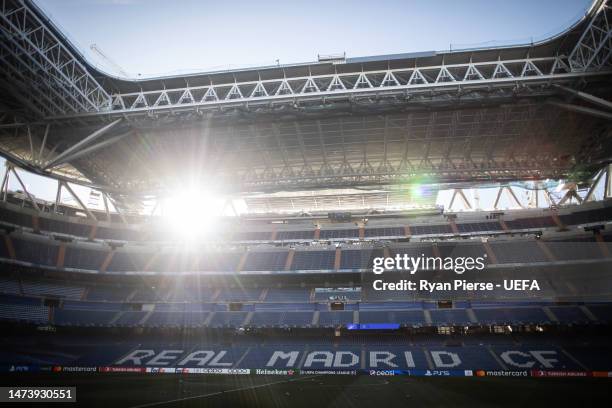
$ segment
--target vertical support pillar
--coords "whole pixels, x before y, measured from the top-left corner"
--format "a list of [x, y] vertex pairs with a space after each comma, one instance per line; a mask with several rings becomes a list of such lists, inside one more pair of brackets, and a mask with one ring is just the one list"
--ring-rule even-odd
[[9, 235], [4, 235], [4, 240], [7, 250], [8, 253], [11, 259], [16, 259], [16, 253], [11, 239]]
[[59, 270], [60, 269], [64, 267], [65, 256], [66, 252], [66, 244], [63, 242], [61, 242], [58, 251], [56, 266]]
[[390, 256], [390, 252], [388, 247], [384, 247], [383, 250], [383, 254], [385, 258], [389, 258]]
[[459, 231], [455, 221], [453, 218], [449, 218], [448, 221], [450, 225], [451, 229], [454, 234], [459, 234]]
[[551, 215], [551, 217], [557, 226], [561, 229], [565, 229], [565, 227], [558, 215], [557, 212], [553, 212]]
[[488, 241], [484, 241], [483, 244], [486, 253], [489, 259], [489, 263], [495, 264], [499, 263], [497, 257]]
[[553, 262], [557, 260], [546, 244], [542, 241], [541, 240], [537, 240], [536, 242], [538, 246], [544, 253], [549, 261]]
[[604, 257], [609, 258], [611, 255], [607, 245], [599, 231], [595, 231], [595, 238], [600, 250], [600, 251]]
[[108, 267], [111, 262], [114, 255], [115, 249], [113, 248], [112, 247], [109, 253], [108, 253], [101, 266], [100, 267], [100, 272], [106, 272], [106, 271]]
[[295, 249], [291, 248], [289, 251], [287, 258], [285, 263], [284, 270], [287, 271], [291, 270], [291, 267], [293, 263], [294, 253], [295, 255]]
[[39, 219], [38, 215], [32, 215], [32, 225], [34, 232], [39, 233], [40, 231]]
[[90, 233], [89, 233], [88, 238], [91, 242], [92, 241], [95, 239], [97, 231], [97, 224], [93, 224], [91, 227]]
[[437, 243], [434, 242], [432, 245], [432, 251], [434, 256], [439, 258], [441, 255], [439, 247], [438, 248]]
[[334, 266], [334, 270], [337, 271], [340, 269], [341, 263], [341, 249], [340, 247], [336, 247], [335, 251]]

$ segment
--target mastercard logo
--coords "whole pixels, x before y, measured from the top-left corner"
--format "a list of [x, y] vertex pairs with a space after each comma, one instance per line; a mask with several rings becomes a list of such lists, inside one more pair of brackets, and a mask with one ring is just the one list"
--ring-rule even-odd
[[486, 376], [486, 374], [484, 370], [477, 370], [475, 373], [477, 377], [482, 377]]

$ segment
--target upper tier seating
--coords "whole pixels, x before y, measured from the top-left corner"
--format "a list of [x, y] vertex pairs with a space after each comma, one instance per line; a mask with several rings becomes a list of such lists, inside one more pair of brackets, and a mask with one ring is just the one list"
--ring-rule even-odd
[[242, 270], [249, 271], [281, 270], [283, 270], [287, 261], [288, 251], [276, 251], [272, 252], [249, 252]]
[[331, 290], [327, 290], [325, 291], [315, 291], [314, 296], [315, 301], [321, 300], [326, 301], [333, 301], [337, 300], [348, 301], [355, 301], [361, 299], [361, 291]]
[[121, 285], [94, 285], [87, 291], [86, 299], [90, 301], [125, 301], [132, 292], [134, 292], [135, 288]]
[[405, 310], [385, 311], [363, 310], [359, 312], [359, 324], [378, 323], [395, 323], [410, 326], [421, 326], [426, 324], [425, 317], [423, 310]]
[[48, 322], [49, 314], [49, 308], [45, 306], [36, 305], [5, 303], [0, 303], [0, 319], [16, 321], [28, 321], [40, 324]]
[[[144, 310], [133, 310], [133, 303], [73, 300], [66, 300], [51, 309], [42, 305], [42, 299], [12, 294], [0, 296], [0, 320], [19, 320], [42, 324], [51, 323], [61, 326], [194, 327], [233, 328], [245, 326], [258, 327], [335, 327], [354, 323], [367, 324], [389, 323], [412, 327], [433, 326], [558, 324], [570, 325], [605, 324], [612, 323], [612, 306], [608, 303], [595, 303], [584, 305], [560, 305], [544, 302], [459, 301], [454, 303], [455, 308], [438, 308], [437, 302], [368, 302], [345, 305], [350, 310], [330, 311], [328, 304], [303, 302], [279, 303], [265, 301], [245, 304], [242, 311], [230, 311], [227, 303], [157, 303]], [[300, 292], [304, 298], [308, 291], [300, 289], [269, 289], [270, 292], [281, 294], [283, 298], [297, 298]]]
[[506, 223], [507, 227], [512, 230], [534, 229], [549, 228], [557, 226], [552, 217], [548, 216], [549, 217], [534, 217], [521, 219], [511, 220], [507, 220]]
[[[129, 241], [165, 241], [164, 229], [156, 224], [142, 224], [126, 225], [118, 223], [108, 225], [104, 219], [97, 223], [77, 217], [64, 217], [58, 214], [36, 213], [31, 209], [23, 209], [12, 204], [0, 203], [0, 223], [15, 225], [31, 230], [35, 228], [43, 232], [69, 235], [86, 239], [92, 238], [102, 240]], [[442, 216], [436, 216], [423, 219], [399, 219], [395, 225], [392, 221], [380, 222], [374, 221], [363, 230], [365, 239], [389, 237], [405, 237], [409, 229], [411, 236], [454, 234], [451, 223]], [[275, 232], [273, 227], [268, 225], [268, 230], [251, 231], [248, 224], [239, 226], [240, 230], [236, 231], [234, 226], [230, 225], [217, 233], [216, 239], [242, 241], [301, 240], [312, 240], [316, 236], [313, 226], [300, 225], [288, 226]], [[509, 230], [556, 228], [557, 224], [551, 215], [536, 209], [530, 214], [523, 212], [508, 212], [501, 217]], [[608, 205], [602, 208], [581, 208], [560, 212], [558, 219], [563, 225], [578, 225], [602, 222], [612, 219], [612, 206]], [[459, 217], [455, 221], [458, 233], [500, 232], [504, 229], [499, 221], [483, 219], [479, 220]], [[348, 225], [344, 228], [340, 227], [334, 228], [324, 225], [319, 232], [319, 239], [357, 239], [361, 236], [359, 229]], [[255, 224], [254, 228], [262, 229], [261, 224]]]
[[496, 231], [501, 231], [502, 229], [500, 222], [495, 222], [490, 222], [465, 223], [457, 223], [457, 228], [460, 233], [487, 232]]
[[323, 239], [347, 238], [359, 238], [359, 229], [331, 229], [327, 230], [325, 229], [321, 229], [320, 234], [320, 238]]
[[56, 325], [63, 326], [78, 326], [82, 327], [95, 326], [109, 326], [112, 319], [117, 315], [118, 311], [107, 311], [99, 310], [95, 311], [91, 310], [79, 310], [57, 309], [54, 312], [54, 321]]
[[310, 289], [294, 288], [270, 288], [268, 291], [264, 300], [267, 302], [308, 302], [310, 298]]
[[536, 245], [534, 241], [511, 241], [499, 242], [491, 241], [490, 245], [496, 255], [497, 259], [499, 263], [514, 263], [545, 262], [548, 260], [544, 252]]
[[115, 322], [114, 320], [114, 325], [120, 326], [133, 327], [137, 327], [142, 325], [141, 323], [147, 315], [147, 312], [143, 311], [123, 311]]
[[300, 231], [278, 231], [276, 237], [277, 240], [312, 240], [314, 237], [314, 230], [302, 230]]
[[58, 247], [59, 247], [58, 243], [50, 240], [27, 240], [20, 237], [12, 237], [12, 243], [15, 250], [16, 259], [36, 264], [50, 266], [55, 266], [57, 262]]
[[318, 327], [329, 327], [344, 326], [353, 323], [354, 315], [352, 311], [320, 311], [319, 314]]
[[374, 258], [384, 256], [383, 249], [372, 249], [352, 250], [348, 249], [341, 251], [341, 256], [340, 269], [368, 269], [372, 267]]
[[262, 289], [256, 288], [243, 288], [238, 287], [234, 288], [224, 288], [220, 290], [219, 294], [216, 299], [216, 301], [237, 302], [258, 301], [262, 295]]
[[0, 279], [0, 293], [18, 294], [21, 292], [19, 282], [16, 280], [1, 278]]
[[98, 249], [97, 250], [69, 245], [70, 246], [66, 246], [66, 250], [64, 258], [64, 267], [69, 268], [91, 270], [98, 270], [107, 257], [110, 251], [106, 250]]
[[373, 227], [369, 228], [365, 228], [364, 233], [364, 238], [383, 237], [402, 237], [406, 235], [403, 227]]
[[486, 324], [536, 324], [551, 323], [551, 320], [541, 308], [529, 307], [518, 307], [514, 308], [492, 309], [481, 308], [474, 309], [474, 313], [479, 323]]
[[84, 288], [82, 287], [48, 283], [37, 281], [23, 281], [22, 286], [24, 295], [47, 296], [64, 298], [79, 299], [82, 297]]
[[248, 313], [246, 312], [229, 312], [219, 311], [214, 313], [208, 327], [218, 328], [227, 327], [239, 327], [243, 325]]
[[448, 224], [441, 224], [439, 225], [411, 225], [410, 227], [412, 235], [431, 235], [452, 234], [453, 232], [451, 226]]
[[309, 327], [311, 324], [313, 316], [313, 312], [296, 311], [290, 312], [281, 312], [263, 311], [261, 312], [254, 313], [249, 325], [255, 327]]
[[291, 269], [294, 270], [329, 270], [334, 269], [335, 251], [296, 251], [294, 255], [293, 261]]

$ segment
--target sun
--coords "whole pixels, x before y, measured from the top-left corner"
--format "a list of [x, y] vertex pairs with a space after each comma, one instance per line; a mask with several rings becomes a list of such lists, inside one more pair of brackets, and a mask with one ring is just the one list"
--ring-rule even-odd
[[163, 204], [163, 219], [174, 238], [183, 241], [194, 241], [202, 239], [214, 232], [214, 226], [216, 222], [221, 214], [224, 204], [224, 199], [211, 192], [196, 188], [189, 188], [182, 190], [178, 190], [164, 199]]

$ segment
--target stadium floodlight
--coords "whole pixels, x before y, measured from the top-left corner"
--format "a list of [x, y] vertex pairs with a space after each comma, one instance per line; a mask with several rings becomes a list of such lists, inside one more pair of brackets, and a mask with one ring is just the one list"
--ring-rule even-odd
[[163, 204], [163, 213], [165, 222], [175, 238], [182, 241], [194, 241], [205, 236], [213, 231], [216, 218], [220, 215], [224, 203], [223, 199], [218, 197], [214, 194], [197, 188], [189, 188], [177, 191], [166, 198]]

